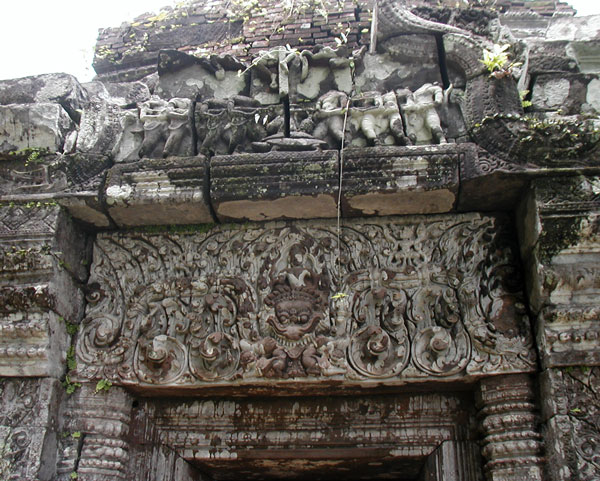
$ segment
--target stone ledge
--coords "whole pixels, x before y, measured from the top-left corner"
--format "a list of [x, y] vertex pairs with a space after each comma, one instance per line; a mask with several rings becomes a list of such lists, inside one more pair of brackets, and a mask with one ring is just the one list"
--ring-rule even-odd
[[272, 152], [264, 154], [244, 154], [225, 156], [216, 156], [211, 159], [211, 198], [217, 217], [220, 221], [239, 220], [251, 220], [255, 221], [285, 219], [333, 218], [338, 214], [336, 206], [338, 183], [338, 151], [324, 151], [322, 152]]
[[461, 157], [465, 155], [466, 148], [459, 144], [406, 147], [382, 147], [358, 149], [348, 149], [344, 154], [342, 197], [344, 216], [421, 214], [450, 212], [454, 210], [459, 188], [459, 166]]
[[206, 160], [203, 156], [186, 158], [146, 159], [138, 162], [117, 165], [110, 169], [105, 188], [105, 200], [110, 216], [121, 227], [159, 224], [193, 224], [213, 222], [206, 195], [207, 173]]

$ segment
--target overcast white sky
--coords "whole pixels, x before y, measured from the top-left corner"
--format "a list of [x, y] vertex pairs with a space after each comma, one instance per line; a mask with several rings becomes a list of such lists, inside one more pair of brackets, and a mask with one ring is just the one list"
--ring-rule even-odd
[[[128, 21], [145, 12], [158, 12], [161, 7], [175, 4], [177, 0], [2, 0], [0, 11], [2, 22], [0, 29], [0, 79], [13, 78], [51, 72], [66, 72], [74, 75], [82, 81], [90, 81], [94, 75], [91, 65], [93, 50], [99, 28], [119, 26], [123, 21]], [[578, 11], [578, 15], [600, 14], [600, 0], [571, 0], [570, 2]]]

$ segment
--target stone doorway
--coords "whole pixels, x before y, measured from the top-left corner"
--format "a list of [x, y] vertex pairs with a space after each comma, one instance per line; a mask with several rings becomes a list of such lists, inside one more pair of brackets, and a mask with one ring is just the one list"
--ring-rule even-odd
[[146, 401], [139, 409], [152, 420], [152, 433], [203, 475], [197, 479], [220, 481], [246, 480], [253, 481], [334, 481], [389, 480], [402, 481], [482, 481], [482, 464], [479, 457], [473, 396], [471, 392], [452, 393], [421, 393], [348, 397], [342, 396], [224, 399], [212, 399], [178, 402], [163, 400]]

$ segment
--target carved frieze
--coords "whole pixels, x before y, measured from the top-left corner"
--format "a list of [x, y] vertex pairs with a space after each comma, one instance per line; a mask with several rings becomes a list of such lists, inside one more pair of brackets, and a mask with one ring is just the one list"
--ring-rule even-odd
[[[261, 141], [266, 137], [283, 131], [284, 119], [283, 105], [262, 106], [258, 100], [240, 95], [225, 99], [209, 99], [196, 105], [195, 116], [195, 124], [197, 135], [197, 151], [203, 154], [223, 155], [232, 154], [236, 152], [253, 152], [253, 143]], [[260, 145], [257, 151], [264, 151]]]
[[550, 466], [555, 466], [559, 469], [548, 469], [548, 478], [552, 481], [567, 481], [575, 478], [584, 481], [590, 481], [598, 479], [600, 475], [600, 403], [599, 392], [600, 384], [598, 367], [570, 367], [563, 369], [547, 369], [541, 377], [541, 398], [543, 402], [543, 414], [546, 421], [547, 439], [546, 448]]
[[352, 223], [338, 233], [331, 223], [290, 226], [279, 224], [266, 227], [215, 228], [204, 234], [104, 234], [97, 239], [90, 281], [87, 314], [77, 339], [78, 377], [82, 379], [108, 378], [121, 384], [194, 387], [219, 383], [251, 383], [266, 379], [285, 380], [336, 379], [353, 384], [382, 379], [392, 383], [425, 378], [454, 379], [492, 373], [528, 371], [535, 367], [527, 316], [520, 300], [519, 274], [510, 247], [503, 242], [500, 219], [464, 214], [456, 218], [412, 219]]
[[55, 453], [48, 447], [56, 443], [57, 405], [60, 386], [58, 381], [50, 378], [34, 379], [5, 379], [0, 379], [0, 479], [8, 481], [35, 480], [47, 480], [51, 478], [54, 467]]

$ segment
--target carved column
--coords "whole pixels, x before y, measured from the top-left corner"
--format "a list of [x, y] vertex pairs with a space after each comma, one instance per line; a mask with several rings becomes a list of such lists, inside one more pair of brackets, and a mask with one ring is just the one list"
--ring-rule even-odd
[[96, 391], [93, 385], [85, 384], [70, 398], [65, 415], [69, 418], [67, 425], [70, 437], [63, 445], [62, 458], [59, 462], [59, 480], [66, 480], [76, 472], [79, 480], [90, 481], [132, 479], [128, 469], [130, 448], [128, 439], [133, 399], [125, 390], [114, 386], [107, 390]]
[[600, 177], [588, 174], [536, 179], [519, 210], [521, 252], [526, 268], [529, 303], [533, 312], [537, 315], [536, 326], [537, 341], [543, 371], [541, 375], [541, 397], [547, 464], [547, 476], [551, 481], [595, 480], [600, 478], [600, 424], [597, 411], [599, 405], [597, 367], [600, 363], [600, 338], [598, 294], [600, 290]]
[[535, 408], [535, 396], [529, 375], [522, 374], [518, 375], [499, 376], [481, 380], [477, 399], [480, 416], [480, 426], [483, 436], [482, 453], [486, 461], [485, 467], [486, 479], [490, 481], [535, 481], [542, 480], [542, 447], [541, 436], [537, 430], [538, 418]]

